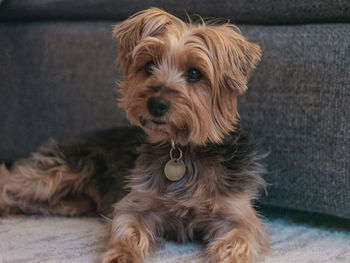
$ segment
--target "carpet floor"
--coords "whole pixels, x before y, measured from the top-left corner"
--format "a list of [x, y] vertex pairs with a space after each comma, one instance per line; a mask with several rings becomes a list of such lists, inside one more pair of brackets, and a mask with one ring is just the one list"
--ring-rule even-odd
[[[105, 226], [100, 219], [92, 218], [66, 218], [31, 216], [12, 218], [0, 219], [0, 263], [82, 263], [94, 263], [99, 253], [103, 251], [104, 241], [107, 233]], [[270, 254], [265, 258], [264, 263], [350, 263], [350, 232], [292, 223], [281, 219], [268, 219], [265, 224], [269, 232], [272, 250]], [[179, 244], [167, 242], [164, 248], [159, 250], [155, 257], [149, 259], [146, 263], [198, 263], [202, 262], [201, 252], [203, 248], [197, 244]]]

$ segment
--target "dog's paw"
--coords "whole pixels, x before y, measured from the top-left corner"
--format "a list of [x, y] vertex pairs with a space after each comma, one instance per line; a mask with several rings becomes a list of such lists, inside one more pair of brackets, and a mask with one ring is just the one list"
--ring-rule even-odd
[[207, 262], [214, 263], [255, 263], [259, 262], [264, 254], [268, 252], [268, 241], [262, 238], [257, 237], [247, 229], [234, 229], [224, 235], [210, 243], [207, 252]]
[[100, 256], [100, 257], [97, 262], [98, 263], [143, 263], [142, 258], [138, 257], [136, 254], [131, 252], [126, 249], [118, 248], [119, 247], [115, 247], [108, 250]]
[[250, 256], [248, 251], [246, 251], [244, 247], [238, 248], [240, 249], [235, 248], [232, 244], [230, 244], [223, 242], [221, 242], [216, 244], [216, 246], [212, 248], [212, 251], [216, 251], [211, 254], [207, 256], [207, 258], [206, 263], [252, 263], [254, 262]]

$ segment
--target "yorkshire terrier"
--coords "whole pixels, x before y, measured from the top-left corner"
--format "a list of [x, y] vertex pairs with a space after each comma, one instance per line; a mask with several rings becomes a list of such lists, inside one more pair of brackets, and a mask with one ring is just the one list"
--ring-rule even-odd
[[261, 50], [258, 45], [247, 41], [235, 26], [228, 24], [184, 22], [178, 18], [157, 8], [152, 8], [135, 14], [114, 28], [114, 36], [118, 41], [119, 50], [118, 59], [124, 71], [123, 80], [119, 83], [121, 96], [120, 103], [131, 123], [141, 128], [118, 128], [100, 132], [96, 134], [79, 136], [65, 143], [50, 142], [27, 158], [16, 161], [11, 167], [2, 166], [0, 172], [0, 214], [19, 213], [35, 213], [70, 216], [101, 214], [111, 217], [109, 239], [106, 250], [97, 262], [140, 263], [150, 256], [166, 238], [182, 242], [199, 238], [206, 244], [205, 261], [210, 262], [257, 263], [269, 247], [267, 234], [257, 213], [253, 207], [253, 202], [257, 197], [259, 189], [264, 188], [264, 182], [260, 175], [265, 172], [255, 146], [246, 135], [239, 130], [239, 115], [237, 111], [237, 97], [247, 89], [247, 79], [261, 57]]

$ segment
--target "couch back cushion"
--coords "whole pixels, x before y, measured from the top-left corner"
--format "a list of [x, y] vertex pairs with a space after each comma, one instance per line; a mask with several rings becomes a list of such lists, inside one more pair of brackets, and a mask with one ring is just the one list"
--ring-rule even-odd
[[66, 0], [32, 0], [28, 1], [18, 0], [5, 0], [0, 9], [0, 19], [6, 20], [10, 19], [105, 19], [122, 20], [136, 12], [154, 6], [159, 7], [186, 18], [186, 12], [189, 14], [199, 14], [203, 17], [220, 18], [230, 19], [235, 23], [266, 24], [291, 24], [308, 23], [331, 22], [350, 22], [350, 15], [349, 0], [343, 0], [332, 1], [326, 0], [282, 0], [278, 1], [272, 0], [233, 0], [229, 1], [225, 0], [199, 0], [189, 1], [167, 0], [138, 0], [134, 1], [124, 0], [86, 0], [82, 1]]

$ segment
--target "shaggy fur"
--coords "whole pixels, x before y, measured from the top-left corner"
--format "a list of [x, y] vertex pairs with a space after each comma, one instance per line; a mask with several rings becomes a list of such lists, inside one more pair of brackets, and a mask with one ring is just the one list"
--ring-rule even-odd
[[[109, 240], [105, 251], [98, 260], [102, 263], [141, 263], [166, 239], [173, 239], [182, 242], [199, 238], [207, 244], [206, 257], [208, 262], [257, 263], [269, 247], [265, 231], [251, 203], [264, 183], [260, 176], [265, 171], [258, 162], [260, 158], [255, 151], [255, 146], [246, 135], [240, 132], [238, 125], [239, 118], [236, 106], [237, 96], [245, 91], [249, 75], [260, 58], [261, 52], [258, 45], [248, 42], [232, 24], [218, 25], [185, 23], [179, 19], [159, 9], [152, 8], [136, 14], [115, 27], [114, 33], [119, 45], [119, 59], [125, 74], [120, 84], [122, 97], [120, 103], [130, 121], [141, 128], [121, 128], [104, 131], [96, 134], [80, 136], [61, 144], [50, 142], [27, 158], [16, 162], [8, 169], [3, 165], [0, 171], [0, 213], [4, 214], [21, 212], [76, 216], [80, 215], [101, 214], [112, 217]], [[186, 169], [185, 177], [175, 182], [169, 181], [164, 175], [164, 166], [170, 158], [171, 140], [181, 148]], [[162, 108], [162, 114], [153, 114], [148, 102], [153, 98], [167, 102], [167, 108]], [[193, 81], [190, 76], [194, 69], [198, 73]]]

